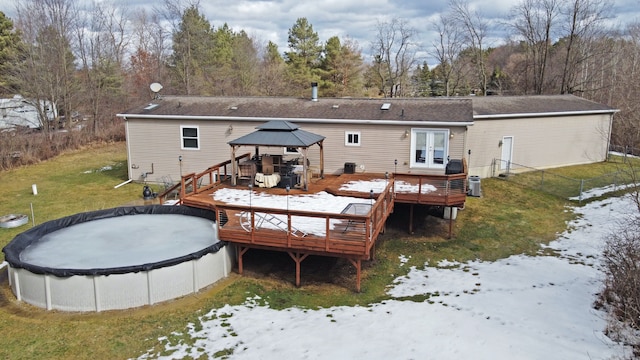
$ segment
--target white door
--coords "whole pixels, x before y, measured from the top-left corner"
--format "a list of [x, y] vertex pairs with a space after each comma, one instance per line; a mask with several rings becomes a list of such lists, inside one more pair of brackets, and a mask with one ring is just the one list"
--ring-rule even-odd
[[502, 140], [500, 170], [505, 170], [510, 168], [512, 160], [513, 152], [513, 136], [504, 136]]
[[414, 129], [412, 131], [412, 148], [411, 167], [442, 168], [446, 165], [448, 131], [440, 130]]

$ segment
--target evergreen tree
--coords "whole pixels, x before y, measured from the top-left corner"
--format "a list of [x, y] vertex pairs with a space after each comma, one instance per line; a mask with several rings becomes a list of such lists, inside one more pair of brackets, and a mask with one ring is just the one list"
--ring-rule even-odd
[[309, 24], [306, 18], [299, 18], [288, 33], [288, 44], [291, 51], [285, 53], [286, 61], [291, 84], [291, 90], [293, 94], [303, 95], [309, 87], [310, 82], [319, 80], [317, 73], [317, 69], [320, 64], [320, 59], [322, 47], [319, 43], [319, 35], [313, 30], [313, 26]]
[[213, 53], [214, 45], [214, 39], [213, 30], [210, 24], [200, 12], [196, 6], [191, 6], [184, 11], [178, 29], [173, 35], [173, 53], [169, 60], [170, 69], [178, 90], [188, 95], [195, 94], [205, 95], [212, 89], [211, 78], [207, 79], [206, 75], [211, 73], [213, 63], [215, 57]]
[[431, 72], [426, 62], [423, 62], [422, 66], [418, 65], [416, 69], [412, 78], [414, 87], [414, 92], [415, 96], [423, 97], [427, 97], [431, 96]]
[[285, 62], [279, 52], [276, 44], [270, 41], [268, 42], [262, 61], [262, 70], [260, 74], [260, 94], [269, 96], [282, 95], [285, 93], [284, 88], [286, 82], [283, 80], [285, 76], [286, 68]]
[[362, 76], [363, 62], [362, 57], [356, 43], [348, 39], [342, 45], [337, 35], [328, 40], [325, 46], [324, 55], [320, 68], [321, 70], [320, 74], [323, 81], [321, 83], [324, 96], [358, 96], [362, 94]]
[[18, 91], [15, 77], [12, 76], [14, 64], [18, 62], [22, 46], [20, 34], [14, 27], [13, 21], [0, 11], [0, 92], [10, 95]]
[[253, 95], [258, 94], [257, 88], [259, 80], [259, 63], [258, 52], [252, 39], [243, 30], [233, 36], [233, 54], [232, 58], [233, 80], [233, 90], [235, 95]]

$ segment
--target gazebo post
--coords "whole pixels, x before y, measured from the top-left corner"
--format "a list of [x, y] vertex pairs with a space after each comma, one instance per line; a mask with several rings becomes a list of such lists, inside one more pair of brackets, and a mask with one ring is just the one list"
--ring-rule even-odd
[[236, 186], [237, 184], [237, 165], [235, 153], [236, 153], [236, 148], [235, 146], [231, 146], [231, 182], [232, 186]]
[[320, 141], [318, 144], [320, 148], [320, 178], [323, 179], [324, 177], [324, 156], [323, 145], [323, 141]]
[[304, 190], [307, 191], [308, 189], [308, 168], [307, 161], [308, 149], [309, 148], [306, 147], [302, 148], [303, 162], [303, 178]]

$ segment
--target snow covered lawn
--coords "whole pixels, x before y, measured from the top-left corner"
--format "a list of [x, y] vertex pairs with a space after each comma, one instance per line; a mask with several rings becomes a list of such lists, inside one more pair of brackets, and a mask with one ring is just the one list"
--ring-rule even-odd
[[[605, 359], [629, 354], [629, 350], [609, 340], [603, 333], [605, 326], [605, 314], [593, 309], [592, 305], [600, 286], [601, 273], [598, 269], [603, 236], [617, 226], [616, 220], [631, 215], [635, 206], [629, 198], [614, 198], [589, 204], [575, 210], [583, 217], [569, 225], [569, 229], [547, 247], [559, 256], [540, 255], [535, 257], [519, 255], [493, 262], [483, 262], [426, 264], [424, 269], [412, 268], [407, 276], [397, 278], [387, 290], [394, 299], [368, 306], [352, 307], [343, 306], [317, 310], [297, 309], [273, 310], [258, 296], [248, 298], [244, 305], [223, 307], [211, 310], [200, 318], [200, 324], [188, 324], [183, 334], [170, 334], [158, 340], [165, 345], [165, 357], [151, 352], [139, 358], [181, 359], [187, 357], [212, 356], [218, 352], [231, 353], [230, 359], [528, 359]], [[404, 266], [410, 254], [405, 254], [398, 259], [398, 267]], [[428, 293], [428, 300], [411, 301], [406, 298], [422, 299]], [[189, 341], [170, 340], [183, 337]]]

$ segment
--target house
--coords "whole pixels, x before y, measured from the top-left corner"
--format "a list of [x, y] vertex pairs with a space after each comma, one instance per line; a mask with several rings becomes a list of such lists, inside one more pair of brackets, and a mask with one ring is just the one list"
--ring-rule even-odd
[[549, 168], [599, 162], [607, 159], [612, 122], [615, 109], [571, 95], [546, 95], [544, 96], [526, 96], [506, 97], [492, 96], [472, 98], [474, 125], [468, 128], [467, 159], [471, 174], [486, 177], [494, 176], [516, 168]]
[[[19, 128], [25, 128], [38, 129], [43, 125], [40, 119], [39, 112], [33, 101], [26, 99], [19, 95], [17, 95], [11, 98], [0, 99], [0, 130]], [[40, 104], [49, 122], [56, 119], [57, 115], [56, 106], [49, 101], [40, 101]]]
[[[444, 174], [449, 161], [466, 159], [469, 174], [484, 177], [496, 175], [517, 163], [531, 167], [546, 168], [602, 161], [606, 159], [611, 125], [615, 109], [571, 95], [543, 96], [385, 99], [327, 98], [229, 97], [159, 96], [151, 102], [117, 115], [125, 120], [130, 179], [159, 182], [164, 178], [178, 179], [184, 174], [201, 171], [211, 165], [231, 159], [229, 142], [252, 132], [261, 125], [272, 120], [285, 120], [305, 130], [325, 137], [323, 166], [324, 174], [340, 174], [346, 171], [367, 173]], [[301, 157], [300, 148], [273, 147], [260, 150], [265, 153], [291, 159]], [[320, 154], [310, 151], [307, 158], [314, 177], [319, 175]], [[235, 150], [253, 152], [251, 146]]]
[[[309, 255], [341, 257], [349, 260], [356, 269], [356, 290], [360, 290], [361, 262], [372, 259], [376, 241], [396, 203], [409, 204], [409, 232], [413, 230], [413, 209], [416, 204], [444, 207], [445, 219], [449, 208], [449, 238], [452, 234], [453, 209], [464, 206], [466, 195], [465, 178], [469, 175], [485, 177], [516, 170], [516, 164], [544, 168], [602, 161], [606, 159], [611, 124], [616, 110], [575, 96], [546, 96], [386, 99], [317, 98], [313, 90], [311, 99], [264, 97], [212, 97], [160, 96], [149, 103], [118, 115], [125, 119], [130, 180], [163, 181], [167, 178], [179, 179], [181, 204], [215, 210], [219, 238], [236, 246], [239, 273], [242, 273], [243, 254], [251, 248], [287, 252], [296, 264], [296, 284], [300, 285], [300, 264]], [[301, 162], [303, 167], [311, 171], [313, 177], [348, 173], [395, 174], [380, 193], [369, 192], [369, 204], [359, 211], [353, 202], [338, 214], [320, 214], [313, 212], [259, 207], [216, 202], [212, 195], [218, 188], [222, 174], [231, 175], [232, 185], [241, 177], [247, 177], [256, 183], [266, 184], [264, 176], [273, 171], [276, 179], [279, 166]], [[291, 223], [293, 217], [304, 222], [320, 219], [326, 231], [321, 235], [302, 232]], [[265, 219], [275, 219], [275, 229], [260, 228]], [[395, 184], [409, 185], [412, 190], [398, 190]], [[362, 224], [360, 231], [351, 231], [351, 224]], [[313, 185], [344, 177], [327, 177]], [[285, 191], [288, 200], [290, 186], [273, 192]], [[308, 173], [303, 170], [305, 191]], [[256, 173], [259, 159], [263, 171]], [[209, 182], [201, 186], [200, 178]], [[317, 145], [320, 151], [310, 150]], [[232, 170], [227, 174], [228, 163]]]

